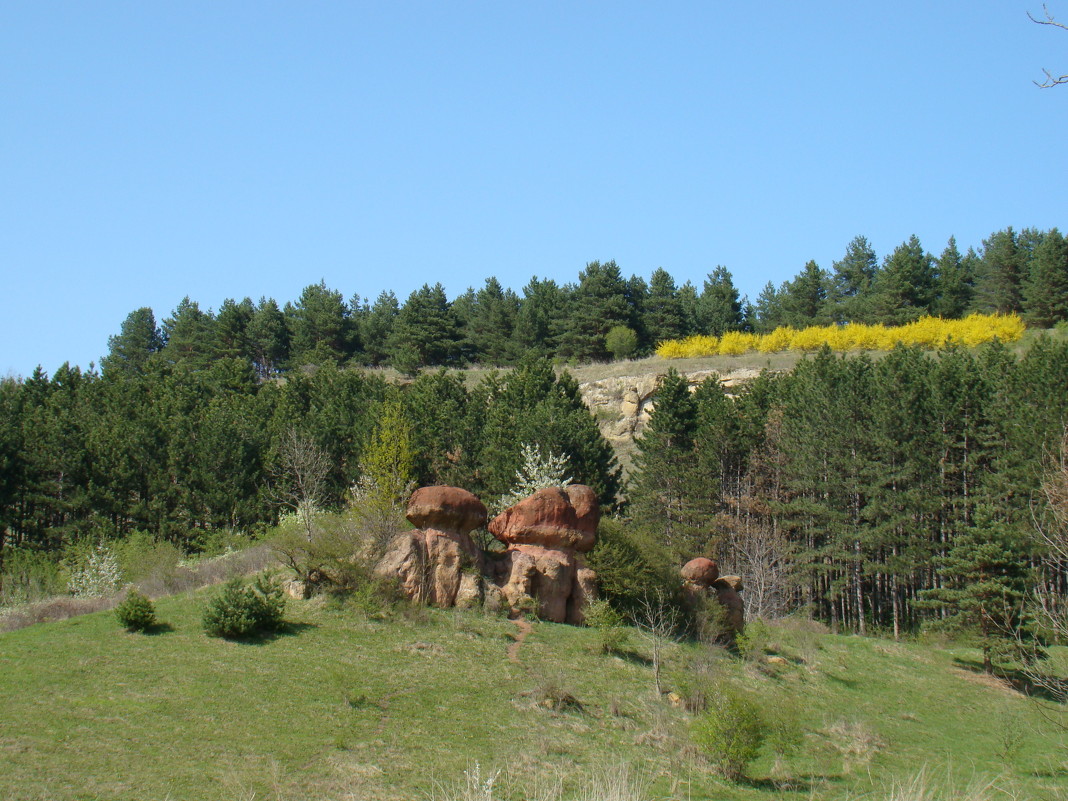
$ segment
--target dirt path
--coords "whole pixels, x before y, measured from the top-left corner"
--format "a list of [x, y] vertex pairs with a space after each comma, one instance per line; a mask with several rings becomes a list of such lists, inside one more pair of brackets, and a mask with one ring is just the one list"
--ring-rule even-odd
[[519, 650], [527, 636], [533, 632], [533, 626], [525, 618], [517, 618], [512, 621], [519, 629], [519, 633], [513, 643], [508, 647], [507, 654], [510, 661], [517, 665], [521, 664], [518, 655]]

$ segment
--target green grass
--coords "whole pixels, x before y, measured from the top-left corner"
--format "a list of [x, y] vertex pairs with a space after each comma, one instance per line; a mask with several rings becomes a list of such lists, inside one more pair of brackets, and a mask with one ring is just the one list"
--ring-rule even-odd
[[[886, 798], [892, 783], [905, 783], [920, 769], [958, 783], [995, 778], [1025, 799], [1068, 798], [1067, 740], [1023, 695], [974, 673], [977, 655], [971, 650], [828, 635], [800, 626], [773, 628], [772, 641], [789, 662], [775, 668], [694, 644], [672, 646], [666, 673], [669, 685], [689, 693], [727, 681], [758, 694], [768, 711], [797, 710], [806, 733], [802, 752], [776, 768], [770, 755], [757, 760], [749, 783], [733, 785], [718, 779], [687, 739], [692, 714], [652, 696], [651, 670], [634, 635], [635, 651], [622, 657], [596, 653], [596, 631], [538, 622], [512, 662], [507, 655], [518, 629], [509, 621], [453, 610], [414, 610], [379, 621], [316, 601], [290, 603], [290, 630], [272, 639], [240, 644], [206, 637], [200, 629], [204, 593], [159, 599], [157, 616], [170, 628], [148, 636], [123, 631], [110, 611], [0, 634], [0, 799], [13, 800], [162, 799], [420, 799], [457, 781], [476, 761], [486, 773], [502, 768], [498, 797], [515, 801], [561, 780], [566, 796], [603, 770], [625, 762], [650, 780], [650, 798], [707, 799], [806, 799]], [[568, 694], [582, 706], [553, 710], [551, 702]], [[1009, 729], [1023, 737], [1008, 743]]]

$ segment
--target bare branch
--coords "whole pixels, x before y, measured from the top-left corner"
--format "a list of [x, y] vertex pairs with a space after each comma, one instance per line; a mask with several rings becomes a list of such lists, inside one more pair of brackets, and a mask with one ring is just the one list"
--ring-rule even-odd
[[[1027, 16], [1033, 23], [1068, 30], [1068, 24], [1056, 20], [1049, 10], [1045, 3], [1042, 5], [1044, 18], [1037, 18], [1028, 11]], [[1050, 88], [1062, 84], [1068, 83], [1068, 74], [1056, 76], [1046, 69], [1043, 69], [1046, 79], [1042, 82], [1034, 81], [1035, 85], [1041, 88]]]

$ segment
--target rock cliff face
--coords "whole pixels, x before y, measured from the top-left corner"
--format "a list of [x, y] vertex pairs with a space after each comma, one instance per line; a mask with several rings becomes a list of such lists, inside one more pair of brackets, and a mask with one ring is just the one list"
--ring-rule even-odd
[[[602, 379], [580, 384], [580, 389], [584, 401], [596, 417], [602, 434], [620, 454], [627, 454], [631, 449], [634, 438], [641, 434], [648, 422], [653, 408], [653, 396], [659, 386], [664, 374], [646, 374]], [[754, 379], [759, 375], [759, 370], [747, 368], [723, 374], [709, 370], [693, 372], [684, 374], [692, 389], [709, 377], [718, 376], [727, 390]]]

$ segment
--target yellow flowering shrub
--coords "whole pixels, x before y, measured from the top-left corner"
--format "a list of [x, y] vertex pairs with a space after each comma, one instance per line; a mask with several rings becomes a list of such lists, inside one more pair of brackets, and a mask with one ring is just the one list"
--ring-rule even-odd
[[802, 329], [782, 327], [763, 335], [729, 331], [721, 337], [699, 335], [661, 343], [657, 349], [657, 355], [669, 359], [688, 358], [718, 355], [737, 355], [754, 351], [765, 353], [791, 351], [812, 352], [826, 345], [839, 352], [855, 350], [891, 350], [896, 344], [915, 345], [928, 349], [940, 349], [951, 341], [970, 347], [989, 342], [996, 338], [1004, 342], [1016, 341], [1024, 335], [1024, 322], [1016, 314], [973, 314], [957, 321], [926, 316], [906, 325], [893, 327], [852, 323], [844, 325], [812, 326]]

